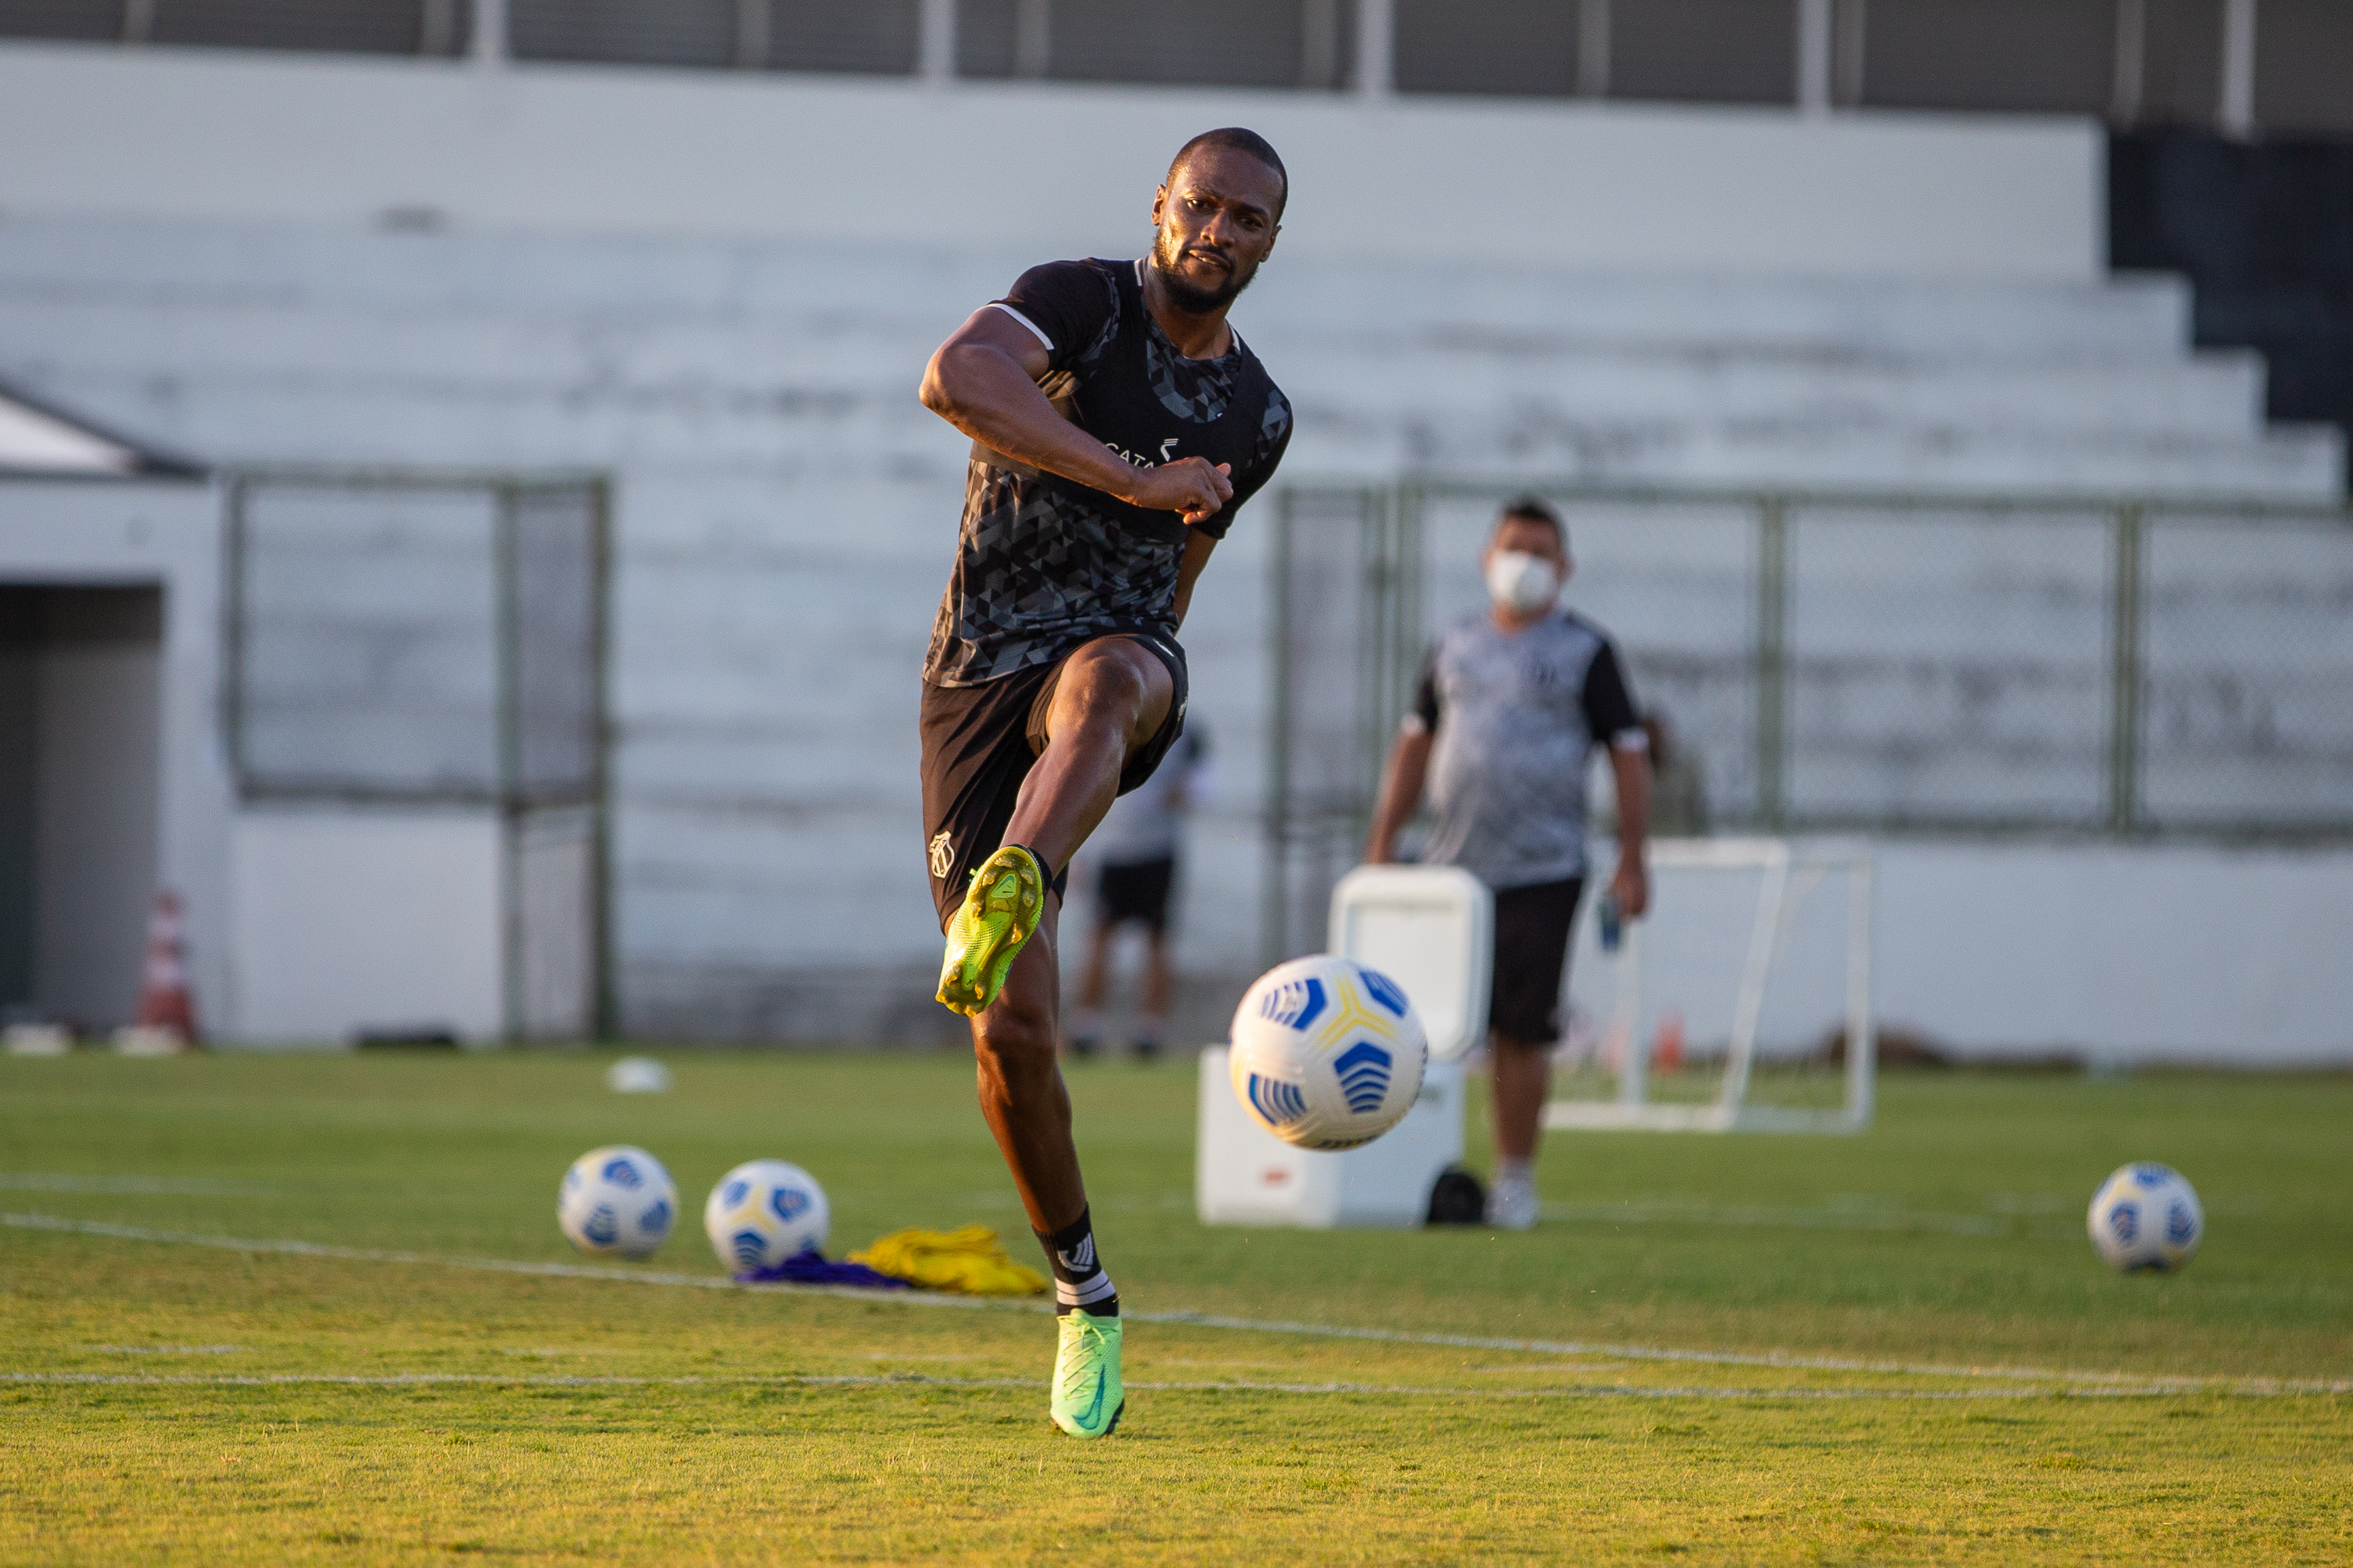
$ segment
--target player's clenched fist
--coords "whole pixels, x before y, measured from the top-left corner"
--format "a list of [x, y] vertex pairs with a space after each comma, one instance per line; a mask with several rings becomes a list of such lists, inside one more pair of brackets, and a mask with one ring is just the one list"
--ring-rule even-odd
[[1147, 510], [1177, 511], [1187, 525], [1198, 524], [1218, 513], [1233, 495], [1229, 464], [1211, 465], [1200, 457], [1189, 457], [1139, 472], [1139, 480], [1125, 498], [1130, 503]]

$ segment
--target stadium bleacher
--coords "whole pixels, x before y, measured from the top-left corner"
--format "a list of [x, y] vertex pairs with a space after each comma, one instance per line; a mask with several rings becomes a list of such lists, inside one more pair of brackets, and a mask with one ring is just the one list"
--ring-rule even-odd
[[[912, 734], [873, 718], [902, 708], [944, 571], [964, 452], [912, 395], [923, 356], [972, 303], [1000, 291], [1024, 260], [786, 242], [528, 236], [216, 221], [37, 216], [0, 224], [0, 375], [121, 429], [218, 463], [596, 469], [616, 476], [617, 888], [627, 1006], [638, 1026], [727, 1034], [915, 1026], [879, 1016], [893, 953], [923, 963], [921, 866], [902, 842], [913, 804]], [[2342, 439], [2331, 427], [2267, 427], [2253, 355], [2189, 350], [2187, 289], [2160, 277], [2073, 284], [1712, 279], [1334, 263], [1312, 258], [1270, 272], [1238, 319], [1303, 411], [1287, 473], [1377, 476], [1427, 470], [1630, 482], [1957, 490], [2208, 493], [2326, 502], [2343, 487]], [[1249, 853], [1263, 645], [1257, 542], [1241, 529], [1192, 626], [1204, 719], [1228, 748], [1231, 853]], [[774, 973], [773, 881], [814, 860], [842, 883], [802, 985]], [[1245, 969], [1253, 934], [1203, 930], [1204, 967]]]

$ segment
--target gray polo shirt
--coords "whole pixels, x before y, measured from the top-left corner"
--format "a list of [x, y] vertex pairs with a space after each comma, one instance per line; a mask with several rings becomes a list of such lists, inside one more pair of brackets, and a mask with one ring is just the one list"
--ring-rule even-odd
[[1499, 889], [1578, 878], [1586, 873], [1586, 768], [1591, 748], [1599, 742], [1640, 747], [1645, 738], [1614, 648], [1599, 627], [1563, 608], [1516, 634], [1507, 634], [1483, 613], [1440, 634], [1425, 660], [1415, 708], [1404, 721], [1408, 731], [1436, 734], [1426, 785], [1436, 824], [1422, 856], [1424, 863], [1459, 865]]

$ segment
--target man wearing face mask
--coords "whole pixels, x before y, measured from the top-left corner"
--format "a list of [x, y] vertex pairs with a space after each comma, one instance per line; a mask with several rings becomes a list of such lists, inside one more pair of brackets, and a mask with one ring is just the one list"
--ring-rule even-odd
[[1505, 508], [1482, 557], [1492, 607], [1440, 634], [1426, 657], [1416, 700], [1391, 748], [1366, 848], [1368, 864], [1395, 859], [1397, 835], [1419, 806], [1427, 782], [1436, 819], [1421, 860], [1462, 867], [1481, 878], [1496, 894], [1490, 1020], [1498, 1169], [1488, 1200], [1488, 1223], [1516, 1230], [1533, 1227], [1538, 1214], [1533, 1171], [1542, 1110], [1549, 1092], [1550, 1051], [1559, 1037], [1559, 997], [1573, 924], [1587, 877], [1585, 777], [1590, 748], [1607, 744], [1617, 790], [1620, 854], [1609, 889], [1622, 918], [1636, 919], [1647, 909], [1648, 742], [1614, 648], [1603, 631], [1556, 603], [1572, 567], [1563, 522], [1543, 501], [1526, 498]]

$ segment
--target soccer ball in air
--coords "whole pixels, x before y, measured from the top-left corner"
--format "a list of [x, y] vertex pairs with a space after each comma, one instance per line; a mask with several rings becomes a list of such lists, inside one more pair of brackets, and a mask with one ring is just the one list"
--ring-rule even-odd
[[2108, 1177], [2092, 1199], [2086, 1223], [2092, 1242], [2105, 1261], [2118, 1270], [2168, 1270], [2185, 1266], [2202, 1241], [2202, 1210], [2196, 1193], [2183, 1177], [2168, 1166], [2153, 1163], [2137, 1163], [2121, 1167]]
[[755, 1160], [737, 1166], [722, 1178], [707, 1200], [704, 1215], [705, 1229], [721, 1263], [737, 1275], [773, 1269], [802, 1251], [821, 1250], [829, 1233], [829, 1206], [824, 1191], [803, 1168], [780, 1160]]
[[1234, 1092], [1253, 1118], [1281, 1140], [1309, 1149], [1341, 1150], [1366, 1143], [1401, 1121], [1419, 1092], [1428, 1056], [1424, 1027], [1402, 988], [1386, 976], [1348, 958], [1321, 955], [1291, 961], [1267, 973], [1247, 991], [1231, 1025], [1230, 1067]]
[[677, 1195], [673, 1182], [662, 1164], [646, 1151], [633, 1146], [607, 1146], [582, 1155], [568, 1170], [559, 1189], [558, 1220], [565, 1236], [582, 1252], [642, 1258], [653, 1253], [670, 1235], [676, 1215]]

